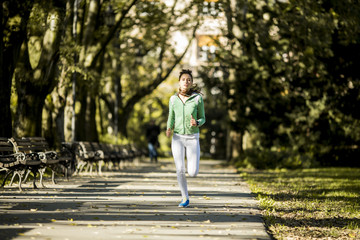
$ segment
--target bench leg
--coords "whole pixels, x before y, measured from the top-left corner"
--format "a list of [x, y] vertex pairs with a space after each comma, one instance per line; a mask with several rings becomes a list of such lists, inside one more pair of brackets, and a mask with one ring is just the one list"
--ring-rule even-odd
[[41, 169], [40, 169], [37, 171], [35, 171], [34, 176], [34, 189], [35, 187], [36, 173], [39, 172], [40, 176], [40, 183], [43, 188], [46, 188], [44, 184], [43, 183], [43, 176], [46, 169], [46, 167], [45, 167]]
[[[36, 185], [36, 178], [38, 170], [36, 169], [32, 169], [31, 172], [32, 172], [34, 177], [33, 182], [33, 189], [38, 189], [38, 187]], [[42, 182], [42, 178], [40, 175], [40, 182]]]
[[78, 163], [75, 170], [74, 175], [76, 175], [80, 173], [84, 165], [84, 161], [78, 161]]
[[93, 165], [92, 167], [93, 163], [92, 162], [88, 162], [87, 168], [86, 168], [85, 172], [89, 172], [91, 176], [92, 173], [92, 171]]
[[98, 174], [101, 175], [102, 175], [102, 164], [105, 162], [101, 161], [98, 161]]
[[69, 178], [74, 174], [75, 174], [75, 173], [77, 166], [78, 161], [72, 160], [71, 160], [67, 166], [66, 171], [67, 169], [67, 179], [69, 182]]
[[13, 170], [9, 170], [6, 174], [3, 181], [1, 186], [0, 187], [1, 188], [3, 188], [5, 185], [7, 179], [9, 175], [13, 172], [15, 172]]
[[31, 171], [32, 170], [28, 169], [25, 175], [25, 176], [22, 181], [24, 183], [26, 183], [29, 175]]
[[84, 161], [84, 163], [83, 161], [80, 165], [79, 163], [79, 166], [78, 171], [79, 169], [78, 173], [82, 172], [84, 168], [88, 163]]
[[[52, 170], [52, 183], [55, 184], [56, 184], [55, 176], [55, 172], [56, 171]], [[66, 171], [67, 171], [65, 168], [65, 173], [66, 175]]]
[[19, 176], [19, 183], [22, 182], [23, 182], [23, 177], [25, 172], [25, 168], [24, 170], [21, 170], [20, 172], [16, 170], [15, 170], [11, 180], [9, 184], [9, 186], [13, 186], [12, 185], [16, 176]]
[[4, 186], [7, 179], [10, 174], [13, 173], [13, 175], [9, 184], [9, 186], [11, 186], [16, 176], [18, 176], [19, 181], [18, 185], [19, 189], [19, 191], [22, 191], [22, 185], [21, 187], [22, 179], [23, 172], [22, 170], [20, 174], [18, 171], [10, 170], [12, 171], [9, 171], [5, 177], [3, 182], [1, 186], [2, 187]]
[[22, 185], [21, 187], [22, 181], [22, 174], [16, 171], [14, 172], [14, 176], [17, 175], [18, 175], [19, 183], [18, 182], [19, 191], [22, 191]]

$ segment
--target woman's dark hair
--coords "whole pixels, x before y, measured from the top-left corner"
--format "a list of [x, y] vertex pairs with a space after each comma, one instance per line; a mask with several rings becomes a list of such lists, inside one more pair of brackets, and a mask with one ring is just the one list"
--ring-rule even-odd
[[187, 74], [190, 75], [192, 82], [193, 80], [192, 71], [189, 69], [182, 69], [182, 70], [179, 75], [179, 81], [180, 79], [183, 74]]
[[[189, 69], [182, 69], [182, 70], [179, 75], [179, 82], [181, 77], [184, 74], [188, 74], [191, 78], [192, 82], [193, 80], [192, 71]], [[191, 88], [189, 90], [187, 94], [190, 94], [194, 92], [202, 94], [201, 93], [201, 89], [196, 85], [198, 84], [193, 84]], [[181, 91], [179, 88], [179, 92]]]

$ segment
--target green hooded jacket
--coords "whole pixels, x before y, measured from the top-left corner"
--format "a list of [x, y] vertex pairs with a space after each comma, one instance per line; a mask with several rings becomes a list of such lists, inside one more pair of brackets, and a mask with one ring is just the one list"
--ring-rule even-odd
[[[204, 103], [202, 98], [200, 94], [196, 93], [192, 93], [192, 95], [184, 102], [180, 98], [177, 93], [170, 97], [169, 104], [169, 114], [167, 124], [167, 129], [173, 129], [174, 133], [181, 134], [192, 134], [199, 133], [199, 127], [205, 123], [205, 118]], [[191, 116], [198, 122], [198, 126], [190, 126]]]

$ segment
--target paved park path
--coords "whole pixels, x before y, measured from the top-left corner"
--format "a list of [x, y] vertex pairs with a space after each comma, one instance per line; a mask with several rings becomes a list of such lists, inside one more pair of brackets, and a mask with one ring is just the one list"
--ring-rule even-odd
[[0, 189], [0, 239], [84, 239], [88, 240], [97, 239], [162, 239], [171, 240], [210, 239], [271, 239], [265, 230], [257, 204], [248, 187], [239, 177], [234, 169], [220, 167], [218, 161], [201, 161], [199, 174], [197, 178], [188, 178], [188, 182], [190, 197], [190, 207], [183, 209], [177, 207], [180, 200], [180, 195], [173, 163], [163, 159], [159, 164], [155, 165], [142, 162], [122, 170], [114, 172], [103, 172], [102, 176], [95, 175], [84, 175], [72, 177], [69, 182], [61, 180], [57, 185], [52, 185], [49, 181], [45, 181], [46, 188], [34, 190], [28, 185], [24, 185], [24, 192], [19, 192], [16, 187]]

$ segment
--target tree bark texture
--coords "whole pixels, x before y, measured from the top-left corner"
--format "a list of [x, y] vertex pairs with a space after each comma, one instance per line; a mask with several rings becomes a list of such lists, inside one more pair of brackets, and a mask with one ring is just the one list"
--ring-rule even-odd
[[[20, 48], [26, 36], [26, 28], [31, 8], [33, 4], [31, 0], [24, 3], [19, 0], [17, 1], [9, 1], [0, 4], [0, 18], [2, 21], [0, 25], [0, 31], [2, 35], [0, 39], [0, 104], [0, 136], [5, 137], [12, 137], [12, 118], [10, 106], [12, 80], [16, 64], [19, 56]], [[10, 25], [10, 21], [19, 14], [21, 17], [21, 21], [17, 24]], [[6, 40], [4, 40], [6, 36]]]
[[[16, 115], [16, 119], [14, 123], [14, 133], [17, 137], [28, 136], [42, 136], [42, 112], [46, 96], [52, 91], [56, 84], [55, 78], [59, 56], [59, 49], [64, 17], [65, 1], [54, 1], [34, 5], [33, 11], [41, 11], [46, 14], [46, 28], [44, 32], [39, 31], [33, 23], [33, 28], [29, 28], [28, 38], [26, 40], [26, 44], [22, 44], [21, 57], [17, 65], [17, 69], [15, 74], [16, 86], [18, 97], [18, 101]], [[40, 47], [38, 50], [34, 45]]]
[[81, 93], [80, 98], [80, 105], [81, 103], [80, 111], [77, 115], [76, 120], [77, 118], [76, 125], [76, 136], [77, 136], [76, 140], [79, 141], [98, 141], [99, 137], [97, 132], [96, 119], [95, 117], [96, 113], [96, 105], [95, 98], [85, 91]]

